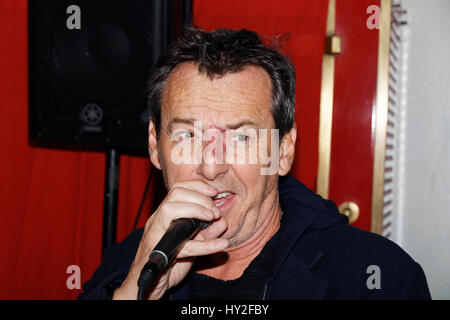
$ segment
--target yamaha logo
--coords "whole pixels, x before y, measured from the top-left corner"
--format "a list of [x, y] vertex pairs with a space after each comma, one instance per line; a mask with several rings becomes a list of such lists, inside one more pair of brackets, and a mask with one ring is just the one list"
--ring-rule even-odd
[[98, 105], [93, 103], [89, 103], [81, 110], [80, 117], [81, 121], [89, 125], [97, 125], [102, 121], [103, 115], [103, 110]]

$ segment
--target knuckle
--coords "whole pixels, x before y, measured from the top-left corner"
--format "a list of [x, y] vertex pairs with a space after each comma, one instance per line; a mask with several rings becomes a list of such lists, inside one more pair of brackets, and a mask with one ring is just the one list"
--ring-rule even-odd
[[169, 190], [167, 194], [166, 199], [170, 199], [170, 198], [174, 197], [174, 196], [176, 193], [176, 191], [178, 187], [173, 187], [170, 189]]
[[164, 203], [161, 207], [160, 213], [160, 217], [164, 220], [170, 213], [171, 212], [173, 212], [174, 208], [174, 204], [169, 202], [170, 203]]
[[180, 182], [179, 181], [175, 181], [172, 185], [171, 189], [178, 187], [180, 184]]
[[180, 200], [186, 198], [185, 193], [186, 192], [185, 188], [181, 187], [182, 186], [179, 186], [171, 188], [168, 194], [167, 198], [173, 200], [171, 201]]
[[185, 182], [179, 181], [175, 182], [174, 182], [171, 189], [179, 189], [184, 187], [185, 186]]

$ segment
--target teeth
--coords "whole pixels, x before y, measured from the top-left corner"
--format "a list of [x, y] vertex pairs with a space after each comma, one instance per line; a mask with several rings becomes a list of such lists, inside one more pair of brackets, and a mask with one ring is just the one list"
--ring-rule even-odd
[[[230, 196], [230, 192], [224, 192], [220, 193], [214, 197], [213, 196], [213, 200], [217, 200], [228, 196], [229, 194]], [[218, 207], [222, 206], [226, 201], [227, 200], [225, 200], [218, 202], [214, 203], [215, 206]]]
[[219, 207], [225, 203], [227, 201], [222, 201], [219, 203], [218, 203], [213, 204], [217, 207]]
[[231, 193], [229, 192], [225, 192], [221, 193], [215, 196], [213, 199], [219, 199], [227, 196]]

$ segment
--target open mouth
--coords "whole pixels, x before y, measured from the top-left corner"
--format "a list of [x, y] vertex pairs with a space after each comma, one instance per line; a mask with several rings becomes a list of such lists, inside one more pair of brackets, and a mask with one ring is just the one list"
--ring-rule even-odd
[[220, 208], [225, 206], [226, 204], [230, 202], [234, 195], [233, 193], [229, 192], [222, 192], [213, 197], [212, 198], [213, 202], [215, 206]]

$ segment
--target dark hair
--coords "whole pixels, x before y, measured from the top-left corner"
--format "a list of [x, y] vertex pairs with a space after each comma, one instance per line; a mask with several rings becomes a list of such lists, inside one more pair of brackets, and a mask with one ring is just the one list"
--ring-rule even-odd
[[276, 127], [279, 131], [280, 140], [293, 127], [295, 112], [295, 93], [296, 87], [294, 67], [290, 59], [277, 50], [283, 46], [282, 40], [287, 41], [288, 34], [270, 39], [271, 43], [266, 46], [259, 35], [255, 32], [244, 29], [239, 30], [223, 29], [218, 29], [211, 32], [207, 32], [198, 28], [190, 27], [185, 30], [183, 37], [172, 43], [158, 61], [149, 80], [149, 100], [150, 116], [155, 124], [156, 131], [159, 138], [161, 122], [161, 104], [162, 94], [167, 79], [174, 68], [184, 62], [193, 62], [198, 64], [199, 72], [205, 73], [210, 79], [241, 71], [245, 66], [258, 66], [264, 68], [272, 80], [272, 113]]

